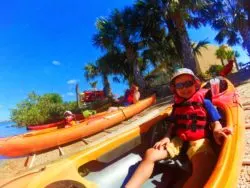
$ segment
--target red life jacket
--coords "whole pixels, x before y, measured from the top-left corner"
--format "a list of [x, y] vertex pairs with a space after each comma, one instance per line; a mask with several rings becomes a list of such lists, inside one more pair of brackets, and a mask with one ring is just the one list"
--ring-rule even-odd
[[130, 104], [133, 104], [134, 99], [133, 101], [134, 95], [134, 90], [131, 90], [131, 89], [125, 92], [127, 92], [125, 95], [124, 103], [125, 102], [126, 102]]
[[187, 100], [177, 96], [175, 96], [175, 103], [173, 106], [173, 112], [172, 114], [174, 118], [175, 122], [176, 131], [176, 135], [185, 141], [192, 141], [207, 137], [207, 132], [205, 128], [207, 124], [207, 112], [205, 108], [204, 107], [204, 100], [207, 90], [203, 89], [201, 89], [195, 93], [192, 97]]

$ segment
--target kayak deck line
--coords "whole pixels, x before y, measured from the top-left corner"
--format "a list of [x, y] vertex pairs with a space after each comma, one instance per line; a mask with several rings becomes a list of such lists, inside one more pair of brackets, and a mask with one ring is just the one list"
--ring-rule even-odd
[[[109, 127], [115, 126], [117, 124], [126, 119], [121, 111], [113, 111], [115, 112], [110, 112], [103, 115], [95, 118], [91, 118], [79, 124], [66, 128], [57, 129], [49, 131], [46, 130], [20, 135], [17, 137], [12, 137], [12, 139], [1, 140], [0, 141], [0, 155], [11, 157], [25, 156], [26, 155], [35, 153], [39, 153], [53, 148], [59, 146], [76, 141], [84, 137], [87, 137], [103, 130]], [[124, 113], [126, 113], [126, 117], [129, 118], [139, 113], [148, 107], [154, 104], [156, 99], [154, 94], [153, 96], [141, 100], [134, 104], [124, 108]], [[108, 117], [106, 119], [102, 117]]]
[[[131, 125], [118, 124], [118, 125], [111, 128], [110, 127], [111, 132], [110, 130], [111, 133], [99, 136], [99, 135], [103, 133], [99, 133], [88, 138], [89, 139], [84, 139], [85, 144], [87, 142], [88, 144], [81, 148], [78, 152], [82, 152], [86, 151], [90, 148], [97, 146], [105, 141], [113, 138], [120, 134], [125, 132], [129, 130], [132, 130], [143, 122], [148, 121], [148, 119], [150, 119], [158, 115], [165, 109], [169, 109], [169, 104], [165, 104], [167, 105], [160, 107], [162, 108], [153, 109], [150, 111], [149, 112], [149, 116], [151, 117], [146, 117], [142, 119], [137, 119], [130, 124]], [[41, 167], [37, 167], [40, 169], [41, 168], [47, 168], [54, 164], [48, 163]], [[62, 160], [69, 156], [69, 154], [67, 154], [60, 159]], [[29, 170], [25, 173], [28, 173], [29, 171], [33, 171], [37, 169], [38, 168], [34, 168]], [[83, 142], [82, 139], [81, 142]]]
[[[38, 152], [32, 165], [25, 165], [25, 160], [23, 163], [24, 171], [28, 170], [28, 168], [32, 169], [43, 164], [47, 164], [56, 160], [61, 159], [70, 155], [73, 153], [80, 151], [92, 146], [92, 145], [96, 143], [96, 139], [97, 141], [103, 137], [107, 138], [107, 135], [111, 135], [116, 131], [127, 126], [131, 126], [132, 123], [133, 125], [135, 121], [142, 121], [141, 117], [146, 116], [147, 116], [152, 112], [156, 110], [157, 111], [158, 111], [170, 106], [170, 104], [165, 103], [163, 104], [154, 106], [154, 105], [150, 107], [152, 109], [150, 110], [146, 109], [138, 114], [125, 121], [123, 121], [120, 123], [112, 127], [105, 129], [101, 132], [88, 137], [86, 137], [72, 143], [67, 144], [60, 146], [61, 149], [64, 153], [64, 155], [61, 155], [59, 149], [57, 148], [43, 152]], [[32, 155], [28, 155], [27, 157], [30, 162], [32, 158]], [[40, 161], [45, 161], [41, 163]], [[160, 105], [160, 109], [158, 109], [159, 107]], [[26, 162], [26, 164], [30, 164], [28, 163]], [[52, 157], [47, 157], [50, 156]]]

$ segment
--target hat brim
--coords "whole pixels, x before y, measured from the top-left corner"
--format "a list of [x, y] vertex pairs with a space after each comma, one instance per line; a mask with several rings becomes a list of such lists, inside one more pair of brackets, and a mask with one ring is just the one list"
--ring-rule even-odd
[[201, 82], [199, 78], [192, 74], [186, 73], [182, 73], [184, 74], [177, 75], [172, 78], [170, 82], [170, 90], [174, 93], [175, 93], [174, 80], [178, 77], [182, 75], [189, 75], [193, 77], [195, 82], [196, 88], [198, 88], [198, 90], [201, 86]]

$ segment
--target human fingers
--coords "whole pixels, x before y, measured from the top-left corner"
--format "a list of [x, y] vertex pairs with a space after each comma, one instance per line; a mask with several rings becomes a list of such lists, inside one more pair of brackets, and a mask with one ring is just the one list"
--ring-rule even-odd
[[233, 133], [233, 129], [231, 128], [226, 127], [222, 128], [222, 130], [225, 134], [230, 135]]
[[223, 137], [225, 140], [227, 138], [227, 134], [225, 134], [221, 129], [220, 131], [214, 132], [214, 138], [217, 144], [221, 145], [223, 141]]
[[154, 146], [155, 149], [159, 149], [159, 148], [161, 144], [160, 140], [159, 142], [157, 142]]
[[221, 145], [221, 142], [220, 137], [216, 136], [214, 136], [214, 138], [215, 142], [219, 145]]
[[227, 134], [223, 131], [227, 131], [225, 130], [220, 130], [222, 131], [218, 132], [218, 136], [220, 137], [227, 138]]

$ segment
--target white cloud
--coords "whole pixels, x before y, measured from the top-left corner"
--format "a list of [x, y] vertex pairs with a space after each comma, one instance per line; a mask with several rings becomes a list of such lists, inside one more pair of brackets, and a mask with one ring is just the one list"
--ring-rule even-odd
[[52, 64], [58, 66], [62, 64], [58, 61], [56, 60], [55, 59], [54, 61], [53, 59]]
[[67, 95], [70, 96], [75, 96], [75, 93], [71, 92], [67, 92]]
[[73, 80], [69, 80], [68, 79], [67, 84], [74, 84], [78, 83], [78, 80], [72, 79]]

